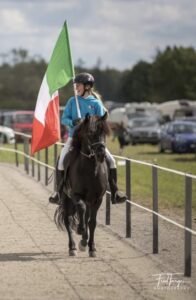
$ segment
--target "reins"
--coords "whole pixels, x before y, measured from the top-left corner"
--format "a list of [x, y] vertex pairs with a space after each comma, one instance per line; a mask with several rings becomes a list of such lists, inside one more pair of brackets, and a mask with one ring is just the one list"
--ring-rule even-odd
[[93, 149], [89, 155], [81, 151], [80, 152], [82, 155], [90, 159], [91, 158], [95, 156], [95, 153]]

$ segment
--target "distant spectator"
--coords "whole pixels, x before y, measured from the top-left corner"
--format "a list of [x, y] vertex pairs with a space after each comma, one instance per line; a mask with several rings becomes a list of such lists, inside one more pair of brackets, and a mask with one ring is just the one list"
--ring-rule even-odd
[[120, 154], [122, 154], [123, 148], [129, 144], [130, 143], [130, 139], [129, 134], [123, 122], [119, 123], [121, 124], [117, 124], [115, 130], [114, 128], [114, 133], [113, 142], [117, 136], [117, 138], [119, 143], [120, 149]]

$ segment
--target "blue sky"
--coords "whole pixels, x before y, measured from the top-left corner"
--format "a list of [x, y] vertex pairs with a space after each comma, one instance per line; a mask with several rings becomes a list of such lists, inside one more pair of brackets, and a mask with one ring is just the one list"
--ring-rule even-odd
[[120, 70], [129, 69], [140, 60], [152, 61], [157, 49], [163, 50], [167, 45], [174, 46], [174, 45], [187, 47], [192, 46], [196, 48], [196, 0], [190, 0], [86, 0], [0, 0], [0, 18], [1, 22], [0, 29], [0, 54], [5, 53], [14, 48], [23, 48], [28, 50], [30, 55], [40, 54], [48, 62], [59, 33], [65, 20], [67, 20], [69, 25], [69, 31], [72, 55], [74, 64], [81, 58], [84, 62], [86, 67], [93, 67], [97, 62], [98, 58], [101, 58], [101, 68], [112, 67]]

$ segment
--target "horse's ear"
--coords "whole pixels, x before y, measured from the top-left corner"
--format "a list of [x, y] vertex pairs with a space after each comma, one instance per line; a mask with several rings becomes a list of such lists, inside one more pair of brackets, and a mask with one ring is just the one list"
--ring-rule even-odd
[[88, 112], [85, 116], [84, 123], [85, 123], [89, 122], [90, 118], [90, 114]]
[[100, 118], [100, 120], [105, 121], [108, 117], [108, 112], [106, 111], [104, 115]]

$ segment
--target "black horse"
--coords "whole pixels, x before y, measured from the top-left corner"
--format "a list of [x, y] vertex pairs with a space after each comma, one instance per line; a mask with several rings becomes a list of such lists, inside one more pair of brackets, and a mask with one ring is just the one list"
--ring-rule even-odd
[[[82, 238], [79, 244], [79, 250], [84, 251], [88, 243], [90, 257], [96, 257], [96, 252], [94, 240], [94, 235], [96, 224], [97, 213], [107, 188], [108, 178], [108, 169], [106, 161], [105, 148], [105, 138], [110, 132], [107, 120], [107, 113], [102, 117], [87, 115], [84, 120], [75, 131], [72, 142], [72, 149], [65, 158], [64, 164], [66, 177], [65, 190], [66, 190], [61, 202], [55, 213], [55, 221], [58, 227], [67, 229], [69, 240], [69, 255], [74, 256], [77, 254], [76, 247], [73, 237], [73, 228], [76, 223], [76, 215], [78, 219], [77, 230], [78, 234], [82, 235]], [[67, 169], [67, 160], [69, 166]]]

